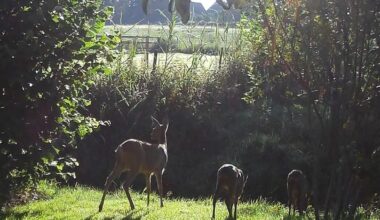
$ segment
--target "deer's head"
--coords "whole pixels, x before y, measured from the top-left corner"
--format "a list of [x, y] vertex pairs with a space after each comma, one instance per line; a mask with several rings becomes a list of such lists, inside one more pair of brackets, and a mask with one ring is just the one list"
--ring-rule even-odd
[[151, 138], [153, 141], [157, 141], [160, 144], [164, 143], [166, 140], [166, 133], [168, 129], [169, 123], [168, 119], [166, 116], [163, 120], [163, 124], [162, 124], [156, 119], [152, 116], [151, 115], [153, 129], [152, 130], [151, 134]]
[[216, 2], [226, 10], [230, 9], [233, 3], [233, 1], [229, 0], [217, 0]]

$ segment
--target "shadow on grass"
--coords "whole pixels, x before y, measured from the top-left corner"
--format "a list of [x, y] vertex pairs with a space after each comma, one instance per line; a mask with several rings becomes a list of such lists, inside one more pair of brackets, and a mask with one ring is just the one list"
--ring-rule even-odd
[[[141, 219], [149, 213], [149, 211], [148, 210], [142, 211], [142, 209], [134, 209], [136, 210], [132, 210], [128, 211], [127, 215], [126, 216], [121, 219], [123, 220], [139, 220]], [[85, 220], [92, 220], [94, 217], [98, 212], [96, 212], [85, 218]], [[115, 216], [111, 216], [109, 217], [105, 217], [102, 219], [107, 220], [111, 220], [115, 218]], [[135, 214], [138, 213], [137, 215]]]
[[124, 220], [138, 220], [143, 219], [141, 218], [145, 216], [149, 213], [148, 210], [146, 210], [138, 215], [137, 216], [133, 216], [134, 213], [138, 211], [131, 211], [133, 210], [129, 211], [125, 217], [121, 219]]

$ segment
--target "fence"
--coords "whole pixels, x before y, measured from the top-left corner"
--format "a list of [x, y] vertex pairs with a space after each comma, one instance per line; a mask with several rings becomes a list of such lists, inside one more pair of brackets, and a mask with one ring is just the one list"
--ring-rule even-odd
[[144, 53], [145, 55], [145, 60], [148, 67], [149, 64], [149, 54], [150, 52], [154, 52], [154, 59], [153, 68], [157, 67], [156, 66], [157, 58], [157, 54], [160, 47], [161, 39], [160, 37], [140, 36], [121, 35], [121, 42], [119, 45], [118, 49], [124, 49], [128, 51], [132, 49], [133, 49], [138, 53]]
[[[144, 59], [147, 66], [148, 68], [149, 66], [149, 59], [150, 53], [153, 53], [154, 58], [153, 59], [153, 70], [155, 70], [157, 65], [157, 61], [158, 53], [161, 52], [165, 51], [164, 45], [162, 45], [162, 41], [160, 37], [143, 36], [121, 35], [121, 41], [118, 47], [119, 50], [125, 49], [126, 51], [135, 50], [135, 53], [141, 54], [145, 54]], [[219, 58], [218, 67], [219, 68], [221, 67], [225, 53], [225, 52], [224, 48], [221, 48], [221, 49], [218, 53]]]
[[131, 47], [132, 45], [136, 49], [138, 53], [144, 52], [148, 52], [152, 49], [150, 48], [155, 48], [159, 47], [161, 40], [161, 38], [160, 37], [140, 36], [131, 36], [123, 35], [122, 34], [121, 39], [120, 47], [124, 47], [123, 48], [128, 50], [132, 48]]

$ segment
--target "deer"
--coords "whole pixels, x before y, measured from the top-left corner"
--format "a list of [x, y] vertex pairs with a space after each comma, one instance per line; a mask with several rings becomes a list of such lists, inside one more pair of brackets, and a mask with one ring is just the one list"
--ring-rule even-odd
[[232, 218], [232, 209], [234, 204], [234, 220], [237, 216], [237, 204], [239, 199], [242, 194], [248, 179], [248, 176], [244, 176], [243, 171], [231, 164], [224, 164], [218, 169], [217, 174], [217, 179], [216, 188], [215, 192], [213, 196], [213, 206], [212, 219], [215, 219], [215, 209], [216, 201], [221, 198], [225, 201], [229, 214], [229, 218]]
[[[173, 13], [174, 7], [175, 7], [177, 11], [180, 15], [182, 23], [187, 24], [190, 18], [190, 0], [170, 0], [169, 3], [168, 9], [170, 13]], [[142, 7], [145, 14], [147, 14], [148, 10], [148, 4], [149, 0], [143, 0], [142, 3]]]
[[307, 206], [307, 190], [308, 186], [306, 177], [301, 170], [294, 169], [288, 174], [287, 181], [288, 203], [289, 211], [288, 215], [290, 216], [291, 208], [292, 205], [293, 207], [293, 216], [295, 213], [296, 208], [302, 215], [305, 210], [306, 210]]
[[216, 1], [219, 5], [223, 7], [223, 9], [228, 10], [232, 8], [232, 7], [236, 9], [240, 9], [248, 3], [248, 0], [216, 0]]
[[[175, 7], [181, 18], [181, 20], [183, 24], [187, 24], [190, 18], [190, 6], [191, 0], [170, 0], [168, 9], [170, 13], [173, 13], [174, 7]], [[232, 6], [237, 9], [241, 9], [246, 4], [248, 0], [217, 0], [217, 3], [222, 6], [225, 10], [229, 10]], [[147, 14], [147, 12], [148, 4], [149, 0], [143, 0], [142, 3], [142, 7], [145, 14]]]
[[135, 209], [135, 207], [129, 192], [129, 187], [137, 175], [141, 173], [144, 174], [145, 178], [147, 195], [147, 206], [149, 206], [149, 198], [151, 190], [151, 176], [155, 174], [160, 200], [160, 206], [163, 207], [163, 193], [162, 178], [168, 159], [166, 134], [169, 126], [169, 121], [167, 115], [163, 120], [162, 124], [152, 116], [153, 128], [151, 134], [151, 139], [156, 143], [150, 143], [135, 139], [129, 139], [120, 144], [115, 151], [115, 163], [113, 168], [106, 180], [104, 190], [99, 207], [99, 212], [102, 212], [105, 197], [112, 181], [120, 176], [124, 172], [128, 172], [127, 177], [122, 185], [128, 199], [131, 210]]

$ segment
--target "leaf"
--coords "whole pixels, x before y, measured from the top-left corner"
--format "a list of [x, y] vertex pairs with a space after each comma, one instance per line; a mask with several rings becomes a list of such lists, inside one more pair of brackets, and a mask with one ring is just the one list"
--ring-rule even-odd
[[54, 14], [52, 17], [52, 20], [56, 23], [60, 22], [59, 21], [59, 17], [58, 14]]
[[63, 118], [62, 117], [58, 117], [56, 121], [58, 122], [56, 123], [62, 123], [63, 122]]
[[60, 163], [56, 165], [57, 170], [60, 172], [63, 170], [64, 166], [65, 165]]
[[84, 106], [86, 106], [86, 107], [91, 105], [91, 100], [84, 99], [83, 102]]
[[106, 76], [112, 75], [112, 73], [113, 73], [111, 68], [104, 68], [103, 71]]

